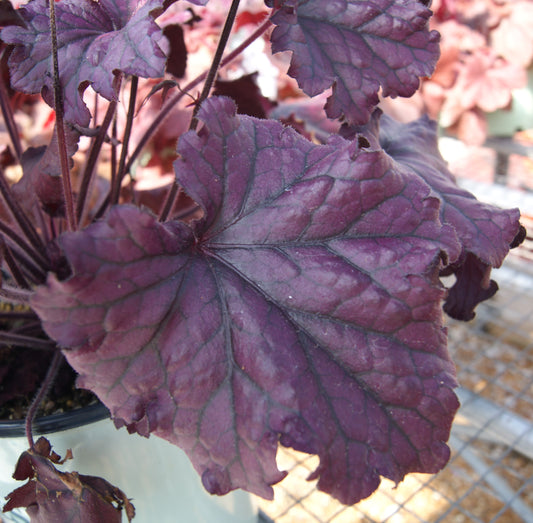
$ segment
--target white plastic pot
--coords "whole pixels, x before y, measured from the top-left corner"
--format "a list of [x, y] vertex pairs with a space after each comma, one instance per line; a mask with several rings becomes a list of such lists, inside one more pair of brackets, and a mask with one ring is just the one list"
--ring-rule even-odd
[[[52, 445], [54, 451], [63, 457], [68, 449], [72, 449], [74, 458], [58, 468], [63, 471], [75, 470], [82, 474], [101, 476], [124, 492], [133, 502], [137, 513], [132, 523], [257, 523], [258, 510], [252, 496], [242, 491], [236, 491], [222, 497], [209, 495], [202, 486], [199, 476], [194, 470], [187, 457], [180, 449], [157, 437], [144, 438], [135, 434], [130, 435], [125, 429], [117, 430], [109, 418], [107, 410], [102, 405], [94, 405], [80, 410], [38, 419], [34, 426], [34, 438], [44, 434]], [[0, 500], [16, 488], [24, 483], [11, 479], [18, 456], [29, 447], [24, 434], [24, 422], [15, 421], [0, 421]], [[16, 511], [0, 515], [7, 521], [27, 521], [24, 511]], [[125, 514], [122, 521], [127, 521]]]

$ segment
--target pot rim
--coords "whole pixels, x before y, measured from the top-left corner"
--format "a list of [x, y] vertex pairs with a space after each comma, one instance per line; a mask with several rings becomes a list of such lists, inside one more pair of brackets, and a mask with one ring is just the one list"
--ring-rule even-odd
[[[35, 434], [47, 434], [64, 431], [86, 425], [109, 418], [110, 414], [107, 408], [102, 403], [98, 402], [90, 405], [69, 411], [36, 418], [33, 424], [33, 430]], [[18, 420], [0, 420], [0, 438], [17, 437], [25, 437], [25, 418]]]

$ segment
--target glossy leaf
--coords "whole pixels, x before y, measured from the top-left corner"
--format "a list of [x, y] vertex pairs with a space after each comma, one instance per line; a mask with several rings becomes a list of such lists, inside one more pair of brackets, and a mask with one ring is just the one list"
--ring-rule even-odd
[[49, 335], [65, 348], [65, 356], [80, 375], [79, 386], [93, 390], [109, 408], [118, 425], [125, 424], [130, 431], [161, 436], [185, 449], [209, 492], [222, 494], [238, 486], [271, 499], [271, 485], [284, 478], [274, 462], [278, 443], [320, 456], [320, 464], [314, 474], [320, 488], [346, 503], [354, 503], [371, 494], [384, 476], [398, 482], [410, 471], [435, 472], [445, 464], [450, 453], [445, 443], [458, 402], [454, 394], [454, 369], [447, 353], [440, 304], [444, 291], [437, 278], [445, 257], [453, 261], [459, 253], [452, 230], [438, 221], [439, 203], [422, 180], [405, 174], [384, 152], [361, 149], [367, 140], [349, 142], [337, 137], [328, 145], [315, 145], [280, 123], [236, 115], [234, 104], [226, 98], [207, 99], [199, 115], [204, 127], [181, 136], [175, 168], [178, 181], [204, 210], [204, 219], [189, 224], [174, 221], [160, 224], [152, 214], [131, 206], [114, 207], [105, 220], [63, 237], [62, 244], [74, 275], [62, 282], [52, 275], [31, 301]]
[[383, 96], [411, 96], [419, 86], [419, 77], [430, 76], [439, 56], [438, 42], [439, 36], [437, 32], [428, 30], [427, 23], [432, 12], [417, 0], [380, 0], [371, 2], [366, 0], [329, 1], [311, 0], [281, 0], [273, 3], [278, 9], [271, 18], [277, 26], [271, 36], [273, 52], [291, 50], [293, 54], [288, 74], [296, 79], [305, 93], [313, 97], [332, 86], [333, 90], [325, 108], [330, 118], [343, 118], [349, 123], [362, 124], [367, 122], [373, 108], [378, 104], [378, 92], [381, 87]]

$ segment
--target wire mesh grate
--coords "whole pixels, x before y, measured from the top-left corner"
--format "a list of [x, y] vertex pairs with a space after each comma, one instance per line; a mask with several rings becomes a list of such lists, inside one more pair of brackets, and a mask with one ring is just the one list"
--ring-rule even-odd
[[512, 252], [502, 268], [492, 273], [500, 288], [494, 298], [481, 304], [473, 321], [466, 323], [448, 320], [449, 348], [457, 367], [461, 407], [453, 427], [450, 442], [452, 456], [446, 468], [436, 475], [411, 474], [397, 487], [386, 479], [372, 497], [348, 508], [315, 489], [315, 482], [307, 482], [306, 477], [317, 467], [318, 459], [283, 448], [278, 452], [280, 468], [291, 471], [288, 477], [275, 488], [275, 499], [271, 503], [260, 499], [259, 504], [264, 515], [278, 523], [533, 523], [533, 259], [531, 245], [533, 202], [532, 195], [494, 186], [464, 181], [465, 185], [483, 201], [521, 207], [529, 234], [524, 246]]

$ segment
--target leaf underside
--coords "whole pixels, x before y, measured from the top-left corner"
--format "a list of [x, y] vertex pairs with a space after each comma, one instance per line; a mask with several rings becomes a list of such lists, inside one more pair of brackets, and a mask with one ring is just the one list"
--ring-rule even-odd
[[63, 282], [52, 275], [31, 300], [48, 334], [63, 347], [66, 357], [80, 375], [78, 386], [93, 390], [108, 407], [116, 421], [139, 433], [159, 435], [185, 449], [209, 492], [221, 494], [240, 487], [270, 499], [273, 485], [284, 477], [274, 462], [278, 444], [320, 456], [320, 463], [312, 478], [318, 478], [318, 487], [350, 505], [373, 493], [383, 476], [398, 482], [410, 471], [435, 472], [445, 464], [450, 454], [445, 443], [458, 402], [452, 389], [456, 385], [453, 366], [447, 353], [440, 303], [445, 293], [438, 280], [443, 257], [453, 261], [459, 256], [453, 229], [439, 223], [439, 201], [424, 181], [403, 171], [383, 150], [360, 149], [358, 143], [336, 138], [326, 145], [315, 145], [277, 122], [236, 115], [234, 105], [226, 98], [207, 99], [199, 114], [204, 127], [181, 136], [175, 168], [178, 182], [203, 209], [204, 219], [188, 224], [174, 221], [159, 223], [151, 213], [128, 205], [114, 207], [106, 218], [81, 231], [64, 235], [62, 245], [74, 275]]

